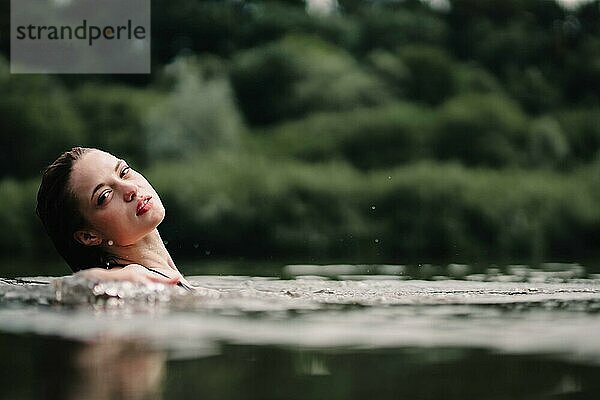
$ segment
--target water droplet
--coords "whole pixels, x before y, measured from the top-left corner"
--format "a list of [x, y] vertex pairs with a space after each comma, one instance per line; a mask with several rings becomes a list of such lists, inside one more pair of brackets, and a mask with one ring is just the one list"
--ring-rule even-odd
[[373, 204], [371, 207], [372, 210], [375, 210], [376, 208], [375, 204], [374, 206]]
[[392, 177], [390, 176], [388, 176], [388, 180], [391, 180]]
[[194, 243], [193, 246], [193, 247], [197, 249], [199, 246], [199, 244], [198, 243]]
[[163, 243], [166, 245], [169, 243], [168, 240], [164, 240]]
[[210, 250], [206, 250], [205, 252], [205, 256], [206, 254], [207, 256], [211, 254], [211, 251]]
[[379, 239], [375, 239], [374, 241], [375, 243], [379, 243]]

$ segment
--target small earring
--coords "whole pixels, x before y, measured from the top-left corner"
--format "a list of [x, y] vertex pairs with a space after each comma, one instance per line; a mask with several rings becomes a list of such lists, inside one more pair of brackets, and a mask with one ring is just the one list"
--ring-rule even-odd
[[108, 240], [107, 244], [110, 246], [111, 246], [115, 243], [111, 240]]

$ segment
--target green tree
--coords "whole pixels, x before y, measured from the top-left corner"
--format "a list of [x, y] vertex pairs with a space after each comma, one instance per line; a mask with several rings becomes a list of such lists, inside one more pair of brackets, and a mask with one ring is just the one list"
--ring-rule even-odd
[[535, 166], [556, 167], [565, 160], [569, 153], [569, 145], [557, 121], [551, 117], [545, 116], [532, 121], [529, 131], [530, 151], [531, 162]]
[[271, 124], [275, 122], [304, 116], [313, 111], [340, 110], [349, 109], [363, 105], [373, 105], [388, 101], [390, 97], [384, 85], [374, 76], [369, 74], [347, 53], [331, 44], [314, 37], [292, 35], [278, 41], [242, 53], [235, 59], [232, 74], [232, 82], [241, 108], [247, 121], [253, 124]]
[[237, 146], [244, 127], [232, 96], [228, 80], [222, 76], [216, 76], [209, 79], [204, 77], [204, 73], [200, 65], [192, 58], [179, 58], [166, 67], [166, 74], [171, 76], [175, 85], [164, 99], [158, 101], [150, 108], [146, 122], [145, 149], [149, 158], [154, 160], [162, 158], [178, 158], [182, 156], [189, 156], [223, 147]]
[[557, 117], [561, 127], [567, 139], [571, 152], [572, 157], [574, 162], [588, 163], [600, 158], [600, 108], [596, 107], [587, 108], [579, 107], [578, 108], [567, 110], [557, 113]]
[[87, 146], [100, 148], [126, 158], [132, 165], [143, 166], [147, 163], [146, 144], [148, 139], [144, 130], [146, 113], [147, 109], [158, 101], [162, 99], [158, 94], [149, 89], [141, 89], [127, 86], [106, 84], [102, 85], [94, 84], [86, 84], [75, 89], [72, 94], [77, 110], [85, 123], [86, 138], [83, 142]]
[[409, 103], [395, 103], [378, 107], [363, 108], [350, 111], [331, 113], [319, 113], [300, 120], [278, 125], [262, 137], [263, 146], [270, 148], [279, 155], [288, 155], [310, 161], [320, 161], [336, 159], [343, 159], [362, 169], [383, 168], [405, 163], [429, 156], [428, 146], [435, 123], [435, 115], [432, 110]]
[[0, 126], [0, 147], [3, 153], [0, 159], [0, 177], [5, 176], [27, 177], [39, 174], [44, 167], [66, 149], [81, 143], [83, 136], [83, 125], [68, 94], [59, 82], [46, 75], [10, 75], [5, 61], [0, 57]]
[[497, 167], [502, 166], [522, 164], [525, 160], [524, 146], [526, 142], [527, 119], [517, 104], [502, 96], [494, 94], [483, 95], [479, 94], [459, 95], [449, 100], [441, 107], [436, 131], [432, 138], [432, 149], [435, 155], [441, 159], [461, 161], [467, 165], [484, 165]]
[[441, 103], [456, 92], [457, 88], [457, 81], [455, 71], [455, 64], [442, 48], [419, 46], [408, 46], [400, 49], [399, 53], [402, 60], [410, 71], [410, 78], [406, 84], [408, 95], [411, 99], [424, 102], [431, 105], [436, 105]]

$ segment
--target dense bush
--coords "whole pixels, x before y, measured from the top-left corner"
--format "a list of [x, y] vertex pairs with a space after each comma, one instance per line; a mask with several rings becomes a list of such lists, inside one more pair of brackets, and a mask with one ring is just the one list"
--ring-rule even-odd
[[472, 170], [456, 165], [422, 163], [364, 174], [340, 162], [306, 164], [246, 154], [219, 154], [182, 166], [177, 164], [161, 165], [148, 173], [163, 196], [169, 210], [163, 234], [180, 254], [247, 255], [265, 257], [335, 257], [393, 261], [446, 259], [466, 261], [530, 257], [538, 261], [552, 256], [593, 254], [595, 245], [579, 236], [599, 237], [600, 212], [594, 205], [600, 196], [590, 173], [582, 173], [576, 178], [545, 172]]
[[456, 89], [458, 93], [480, 93], [484, 94], [493, 93], [503, 93], [504, 90], [501, 84], [494, 75], [476, 63], [468, 63], [464, 64], [457, 64], [454, 69], [456, 84]]
[[390, 96], [382, 83], [374, 76], [366, 73], [352, 56], [340, 49], [315, 37], [299, 36], [294, 35], [241, 54], [235, 59], [232, 74], [232, 82], [241, 108], [247, 121], [253, 124], [270, 124], [287, 119], [298, 118], [314, 111], [345, 110], [366, 105], [380, 104], [388, 100]]
[[407, 103], [397, 103], [381, 107], [365, 108], [347, 112], [314, 114], [302, 120], [279, 125], [261, 138], [262, 147], [270, 149], [280, 155], [284, 154], [307, 160], [318, 161], [330, 159], [344, 159], [361, 169], [389, 167], [429, 156], [429, 143], [435, 120], [435, 114], [432, 110]]
[[40, 182], [36, 179], [22, 182], [18, 182], [12, 179], [2, 179], [0, 183], [0, 197], [3, 201], [3, 205], [0, 209], [0, 224], [3, 228], [0, 234], [0, 253], [5, 257], [16, 259], [23, 256], [42, 255], [47, 255], [52, 246], [35, 214], [36, 194]]
[[561, 112], [557, 115], [562, 131], [564, 132], [570, 147], [573, 162], [589, 162], [600, 158], [600, 107], [592, 107], [590, 108], [584, 108], [572, 109]]
[[152, 36], [153, 56], [158, 64], [162, 65], [170, 61], [182, 51], [205, 52], [220, 54], [227, 54], [237, 49], [236, 45], [242, 37], [242, 28], [249, 15], [241, 3], [233, 2], [173, 0], [155, 0], [152, 4], [152, 29], [156, 34]]
[[388, 88], [395, 96], [400, 98], [405, 97], [408, 93], [407, 87], [411, 76], [411, 72], [398, 54], [380, 49], [376, 49], [367, 54], [366, 61], [370, 67], [372, 72], [379, 76], [385, 83]]
[[[391, 214], [384, 217], [389, 224], [388, 239], [393, 241], [393, 246], [408, 254], [416, 254], [421, 258], [436, 255], [446, 258], [473, 260], [480, 259], [527, 256], [540, 260], [559, 254], [583, 254], [582, 247], [576, 238], [565, 233], [581, 230], [598, 231], [596, 224], [600, 215], [592, 206], [594, 199], [589, 182], [580, 180], [576, 181], [563, 177], [546, 173], [503, 172], [479, 170], [471, 171], [457, 167], [422, 164], [397, 170], [390, 175], [397, 186], [384, 195], [380, 205]], [[386, 180], [381, 176], [382, 185]]]
[[198, 54], [216, 54], [224, 57], [228, 57], [242, 50], [255, 47], [281, 39], [292, 31], [298, 33], [318, 36], [349, 50], [359, 48], [362, 35], [361, 21], [336, 14], [314, 17], [306, 12], [304, 1], [248, 1], [244, 2], [232, 1], [197, 0], [193, 1], [183, 0], [158, 0], [152, 3], [152, 24], [154, 32], [161, 32], [152, 38], [153, 48], [153, 55], [159, 65], [163, 65], [184, 52], [192, 52]]
[[[564, 90], [566, 94], [573, 103], [579, 102], [581, 104], [588, 106], [598, 106], [600, 103], [598, 97], [600, 90], [600, 58], [598, 55], [600, 51], [600, 39], [597, 34], [583, 38], [576, 48], [567, 58], [565, 62], [565, 67], [566, 73], [563, 73]], [[597, 3], [596, 7], [600, 6]]]
[[190, 157], [201, 151], [211, 151], [216, 148], [237, 146], [244, 128], [241, 117], [234, 102], [228, 80], [222, 76], [205, 77], [205, 73], [200, 65], [193, 58], [179, 58], [165, 68], [166, 74], [173, 82], [173, 86], [165, 97], [148, 107], [145, 123], [143, 147], [150, 159]]
[[456, 92], [457, 88], [457, 78], [454, 70], [456, 65], [451, 58], [440, 48], [419, 46], [405, 46], [400, 51], [401, 58], [408, 68], [410, 72], [410, 77], [407, 81], [406, 85], [408, 96], [412, 99], [434, 105], [441, 103]]
[[481, 165], [497, 167], [521, 165], [526, 161], [527, 125], [527, 118], [516, 104], [509, 99], [500, 95], [492, 94], [470, 94], [455, 97], [447, 101], [439, 111], [438, 122], [432, 141], [432, 148], [435, 156], [443, 160], [453, 160], [460, 161], [467, 165]]
[[554, 118], [546, 116], [532, 121], [529, 132], [530, 160], [533, 166], [540, 167], [557, 167], [566, 159], [570, 151], [569, 144], [566, 139], [559, 124]]
[[0, 57], [0, 148], [2, 152], [0, 159], [0, 177], [11, 176], [23, 178], [37, 175], [49, 161], [54, 159], [59, 153], [83, 140], [83, 124], [68, 94], [59, 82], [46, 75], [21, 76], [9, 75], [8, 64]]
[[147, 150], [147, 137], [144, 125], [148, 108], [157, 103], [160, 98], [157, 94], [144, 90], [121, 86], [89, 84], [81, 87], [74, 91], [73, 98], [77, 110], [85, 122], [85, 138], [81, 143], [87, 146], [110, 150], [115, 154], [127, 158], [134, 165], [144, 165], [148, 159]]
[[524, 110], [533, 114], [538, 114], [543, 111], [553, 110], [561, 103], [559, 88], [549, 82], [540, 69], [533, 67], [529, 67], [523, 71], [515, 69], [510, 69], [508, 73], [508, 89], [512, 95], [522, 106]]
[[443, 45], [446, 41], [448, 33], [447, 27], [444, 21], [420, 2], [412, 1], [411, 4], [402, 4], [391, 2], [375, 2], [370, 6], [358, 8], [349, 12], [361, 22], [361, 49], [365, 51], [374, 48], [382, 48], [390, 50], [394, 50], [401, 46], [411, 44], [434, 45]]
[[246, 48], [258, 46], [284, 37], [292, 31], [298, 34], [306, 34], [320, 37], [327, 41], [350, 51], [360, 48], [360, 41], [363, 36], [361, 29], [361, 21], [335, 13], [328, 14], [315, 12], [315, 13], [306, 12], [307, 6], [304, 2], [276, 2], [270, 1], [268, 2], [256, 2], [245, 8], [251, 22], [242, 27], [243, 37], [242, 42]]

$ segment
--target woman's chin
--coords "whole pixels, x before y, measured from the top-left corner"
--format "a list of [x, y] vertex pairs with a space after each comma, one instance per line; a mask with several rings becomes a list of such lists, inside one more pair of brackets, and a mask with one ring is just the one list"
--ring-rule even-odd
[[157, 220], [156, 225], [157, 227], [163, 221], [166, 215], [166, 213], [164, 207], [160, 207], [160, 208], [161, 209], [157, 210], [156, 220]]
[[148, 224], [149, 225], [154, 225], [154, 227], [158, 226], [164, 219], [166, 214], [165, 209], [160, 202], [156, 204], [152, 204], [152, 207], [146, 212], [136, 217], [143, 221], [144, 225]]
[[152, 229], [156, 229], [162, 222], [164, 219], [166, 214], [164, 208], [160, 209], [162, 210], [156, 210], [157, 212], [153, 214], [150, 222], [149, 220], [151, 227], [152, 225]]

